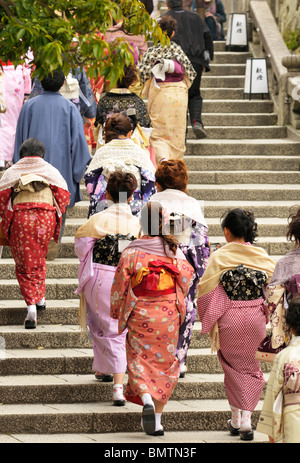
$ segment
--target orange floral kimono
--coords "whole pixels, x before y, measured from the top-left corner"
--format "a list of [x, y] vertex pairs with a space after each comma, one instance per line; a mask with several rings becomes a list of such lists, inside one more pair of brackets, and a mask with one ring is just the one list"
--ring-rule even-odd
[[[179, 375], [179, 363], [175, 355], [178, 339], [179, 327], [184, 320], [186, 311], [185, 300], [194, 277], [194, 269], [186, 260], [182, 253], [179, 249], [175, 257], [168, 257], [164, 252], [160, 238], [134, 240], [123, 252], [116, 271], [111, 294], [111, 317], [119, 320], [119, 332], [127, 328], [128, 332], [126, 343], [128, 383], [125, 392], [126, 399], [131, 402], [142, 405], [140, 394], [150, 393], [153, 398], [164, 404], [168, 401], [177, 383]], [[170, 250], [168, 255], [173, 256]]]

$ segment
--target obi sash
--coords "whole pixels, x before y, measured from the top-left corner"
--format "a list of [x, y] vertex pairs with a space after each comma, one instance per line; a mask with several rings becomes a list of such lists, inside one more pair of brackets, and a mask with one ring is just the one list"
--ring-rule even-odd
[[175, 281], [180, 272], [175, 265], [159, 261], [151, 261], [147, 267], [143, 267], [132, 277], [131, 282], [132, 289], [136, 297], [143, 296], [145, 297], [150, 296], [157, 296], [175, 293], [176, 292]]

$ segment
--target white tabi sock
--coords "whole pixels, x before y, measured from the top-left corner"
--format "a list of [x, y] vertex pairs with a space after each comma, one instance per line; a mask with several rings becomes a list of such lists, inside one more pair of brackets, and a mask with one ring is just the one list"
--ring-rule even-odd
[[153, 406], [155, 409], [154, 404], [152, 398], [150, 394], [151, 393], [146, 393], [141, 396], [141, 399], [144, 405], [148, 404], [153, 405]]
[[42, 300], [37, 303], [38, 307], [39, 306], [45, 305], [45, 299], [43, 296]]
[[161, 423], [161, 418], [162, 414], [160, 413], [155, 413], [155, 431], [158, 431], [164, 428], [162, 426]]
[[29, 320], [37, 321], [36, 320], [37, 316], [36, 315], [36, 306], [34, 305], [29, 305], [27, 308], [27, 315], [26, 319]]
[[239, 429], [241, 425], [241, 413], [240, 409], [236, 408], [237, 407], [230, 406], [231, 410], [231, 415], [232, 413], [231, 420], [231, 424], [235, 429]]
[[241, 424], [240, 429], [242, 431], [251, 431], [252, 427], [251, 426], [251, 418], [252, 412], [244, 410], [242, 410]]
[[113, 400], [125, 400], [125, 398], [123, 394], [123, 385], [121, 384], [114, 384], [113, 389]]

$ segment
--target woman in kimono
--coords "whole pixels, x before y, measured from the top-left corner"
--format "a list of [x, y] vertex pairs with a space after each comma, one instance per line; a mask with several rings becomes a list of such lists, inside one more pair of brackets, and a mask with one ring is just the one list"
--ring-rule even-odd
[[208, 229], [207, 224], [201, 209], [200, 202], [187, 195], [188, 175], [185, 163], [181, 160], [170, 160], [161, 162], [158, 167], [155, 175], [156, 179], [157, 193], [150, 198], [150, 201], [159, 201], [163, 208], [167, 210], [172, 224], [170, 231], [179, 243], [179, 246], [188, 261], [193, 267], [195, 271], [195, 276], [186, 299], [186, 317], [179, 330], [179, 340], [176, 354], [180, 364], [180, 377], [183, 378], [185, 374], [187, 354], [191, 340], [193, 328], [197, 313], [197, 308], [195, 296], [195, 292], [198, 284], [207, 266], [210, 250], [209, 240], [207, 235]]
[[149, 202], [142, 208], [141, 215], [142, 238], [134, 241], [124, 250], [117, 268], [111, 294], [111, 316], [119, 322], [119, 333], [128, 328], [126, 343], [128, 383], [125, 392], [125, 397], [129, 401], [143, 406], [142, 419], [142, 428], [149, 435], [163, 435], [164, 431], [161, 424], [161, 414], [177, 383], [179, 375], [179, 364], [175, 354], [178, 341], [179, 326], [184, 321], [186, 312], [185, 301], [194, 272], [193, 268], [186, 260], [173, 237], [164, 234], [163, 225], [163, 212], [159, 202]]
[[212, 350], [217, 350], [218, 357], [224, 371], [224, 384], [232, 415], [227, 424], [231, 435], [240, 435], [241, 440], [253, 440], [253, 433], [251, 423], [251, 415], [260, 399], [264, 384], [264, 380], [259, 361], [255, 359], [257, 349], [266, 334], [266, 325], [268, 321], [265, 311], [263, 292], [264, 286], [270, 279], [276, 266], [264, 249], [253, 245], [256, 235], [257, 225], [254, 220], [253, 213], [239, 209], [234, 209], [227, 214], [222, 222], [222, 226], [227, 244], [211, 254], [207, 268], [198, 286], [198, 312], [202, 327], [202, 334], [210, 333], [212, 346]]
[[114, 405], [125, 405], [125, 400], [123, 394], [123, 384], [126, 368], [126, 352], [125, 348], [126, 330], [119, 334], [117, 321], [110, 318], [110, 293], [116, 267], [119, 261], [122, 245], [127, 244], [138, 235], [140, 226], [137, 218], [132, 215], [128, 203], [136, 187], [136, 178], [130, 173], [123, 173], [118, 171], [111, 174], [108, 180], [106, 193], [111, 204], [107, 209], [94, 215], [83, 225], [78, 230], [75, 237], [75, 251], [80, 260], [79, 273], [79, 286], [76, 293], [81, 295], [80, 308], [80, 321], [81, 327], [85, 332], [87, 324], [93, 341], [94, 358], [93, 369], [96, 373], [96, 378], [104, 382], [114, 381], [113, 394]]
[[84, 176], [87, 191], [90, 197], [89, 217], [95, 213], [103, 210], [107, 207], [106, 192], [107, 179], [111, 173], [117, 170], [121, 170], [124, 172], [130, 172], [136, 177], [137, 183], [137, 187], [129, 204], [134, 215], [138, 214], [143, 204], [148, 201], [150, 197], [155, 191], [155, 169], [148, 153], [131, 140], [132, 126], [130, 119], [125, 115], [117, 113], [110, 117], [105, 124], [105, 145], [97, 150]]
[[292, 337], [292, 339], [288, 347], [284, 348], [275, 358], [268, 382], [262, 411], [257, 426], [258, 431], [269, 436], [270, 442], [281, 443], [300, 443], [300, 298], [298, 295], [290, 302], [286, 312], [285, 320]]
[[295, 212], [291, 212], [286, 236], [288, 240], [295, 243], [295, 247], [289, 252], [278, 260], [273, 275], [265, 293], [271, 328], [271, 333], [267, 335], [259, 347], [256, 356], [260, 360], [272, 363], [275, 357], [289, 342], [289, 335], [286, 329], [284, 313], [289, 301], [300, 292], [300, 207]]
[[[162, 159], [182, 159], [185, 151], [185, 145], [188, 101], [188, 90], [196, 76], [196, 72], [193, 67], [190, 61], [178, 44], [171, 40], [169, 47], [159, 45], [150, 47], [142, 58], [139, 70], [144, 87], [143, 95], [148, 99], [147, 107], [153, 129], [150, 138], [150, 143], [155, 152], [157, 166]], [[159, 21], [159, 25], [163, 31], [166, 31], [170, 40], [174, 36], [176, 27], [176, 20], [169, 16], [162, 16]]]
[[110, 89], [99, 101], [97, 107], [97, 111], [95, 123], [95, 133], [97, 140], [97, 149], [105, 144], [105, 141], [103, 135], [104, 126], [107, 119], [115, 113], [121, 113], [126, 115], [130, 118], [133, 125], [133, 129], [131, 138], [140, 146], [146, 150], [149, 148], [149, 140], [151, 120], [148, 114], [145, 102], [135, 93], [129, 88], [137, 81], [138, 77], [136, 66], [130, 65], [128, 66], [124, 66], [124, 76], [118, 80], [116, 88]]
[[70, 194], [66, 183], [58, 170], [43, 159], [45, 152], [45, 147], [42, 142], [34, 138], [30, 138], [21, 145], [19, 153], [20, 160], [15, 164], [6, 170], [0, 181], [0, 226], [2, 234], [6, 238], [15, 262], [15, 270], [21, 293], [27, 305], [27, 313], [25, 324], [25, 329], [35, 329], [37, 325], [37, 311], [46, 309], [45, 297], [46, 259], [49, 243], [52, 238], [57, 242], [59, 238], [63, 214], [70, 200]]
[[14, 154], [14, 145], [17, 123], [19, 115], [24, 103], [25, 96], [29, 94], [31, 90], [31, 71], [29, 66], [25, 64], [15, 67], [11, 61], [3, 62], [1, 59], [1, 70], [3, 70], [2, 82], [3, 90], [3, 95], [6, 105], [6, 109], [5, 113], [1, 115], [0, 134], [0, 168], [3, 168], [11, 162]]

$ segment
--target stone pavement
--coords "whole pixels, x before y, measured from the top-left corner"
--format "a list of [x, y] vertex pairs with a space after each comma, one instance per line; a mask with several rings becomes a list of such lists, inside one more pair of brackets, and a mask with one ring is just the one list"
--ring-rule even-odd
[[[133, 444], [158, 445], [174, 444], [179, 447], [182, 444], [196, 444], [215, 443], [219, 444], [230, 443], [238, 443], [245, 444], [245, 441], [241, 441], [239, 437], [228, 436], [227, 431], [217, 431], [213, 433], [208, 431], [191, 431], [186, 432], [166, 432], [164, 436], [159, 437], [147, 436], [143, 432], [135, 433], [126, 433], [100, 434], [96, 433], [92, 434], [37, 434], [12, 434], [8, 435], [0, 434], [0, 443], [38, 443], [42, 444], [57, 443], [62, 443], [66, 444], [75, 443], [88, 444], [92, 443], [101, 444], [105, 444], [105, 448], [109, 448], [109, 444]], [[267, 443], [266, 436], [255, 431], [255, 440], [251, 443]]]

